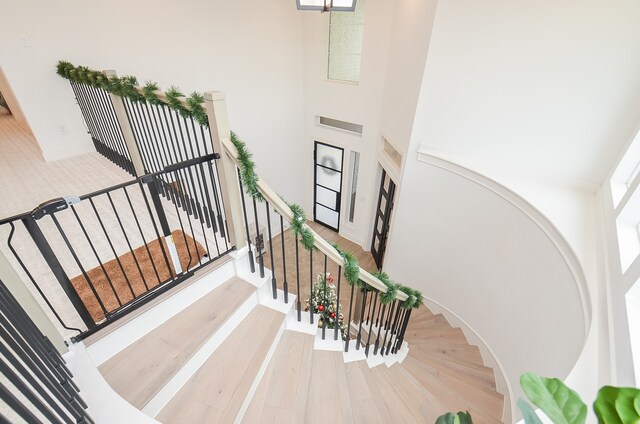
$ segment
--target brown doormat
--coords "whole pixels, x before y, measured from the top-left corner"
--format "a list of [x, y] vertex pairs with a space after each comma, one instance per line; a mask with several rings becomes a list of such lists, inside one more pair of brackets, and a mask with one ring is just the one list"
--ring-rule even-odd
[[[129, 252], [118, 257], [120, 263], [114, 259], [103, 264], [108, 277], [100, 266], [85, 272], [108, 313], [134, 299], [132, 292], [138, 297], [153, 288], [175, 276], [175, 272], [166, 242], [162, 237], [161, 241], [169, 263], [169, 268], [158, 239], [147, 243], [149, 249], [144, 245], [133, 250], [135, 257]], [[176, 230], [171, 233], [177, 250], [181, 266], [184, 271], [199, 264], [199, 260], [206, 255], [206, 251], [201, 244], [180, 230]], [[95, 295], [82, 273], [70, 281], [95, 322], [99, 322], [105, 318], [105, 314]]]

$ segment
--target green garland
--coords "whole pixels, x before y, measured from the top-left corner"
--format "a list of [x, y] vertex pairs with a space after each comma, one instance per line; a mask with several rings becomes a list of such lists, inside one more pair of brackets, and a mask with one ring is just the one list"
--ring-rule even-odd
[[263, 200], [262, 194], [260, 192], [257, 185], [259, 179], [255, 171], [255, 164], [252, 159], [252, 155], [248, 150], [245, 143], [231, 130], [230, 139], [237, 151], [238, 167], [239, 165], [241, 179], [245, 190], [248, 194], [259, 201]]
[[416, 309], [420, 307], [424, 302], [423, 294], [419, 291], [403, 285], [398, 285], [398, 290], [403, 292], [409, 297], [403, 302], [402, 306], [407, 309]]
[[[159, 96], [157, 92], [159, 88], [158, 83], [148, 82], [141, 88], [142, 94], [137, 89], [138, 82], [134, 76], [119, 77], [115, 76], [110, 77], [100, 71], [93, 70], [87, 67], [81, 66], [77, 67], [66, 61], [59, 61], [56, 67], [57, 74], [64, 78], [77, 83], [87, 84], [104, 90], [120, 97], [127, 98], [132, 101], [166, 106], [174, 110], [184, 117], [191, 117], [202, 126], [207, 127], [209, 125], [207, 112], [203, 105], [204, 99], [201, 93], [193, 92], [189, 97], [185, 97], [176, 87], [172, 87], [165, 93], [166, 101]], [[188, 105], [184, 107], [183, 101]]]
[[[172, 86], [165, 94], [166, 101], [158, 96], [159, 86], [153, 82], [147, 82], [138, 92], [138, 82], [135, 76], [110, 77], [103, 73], [83, 66], [76, 66], [66, 61], [59, 61], [56, 67], [57, 75], [74, 82], [91, 85], [132, 101], [166, 106], [174, 110], [184, 117], [191, 117], [202, 126], [209, 127], [208, 116], [203, 104], [205, 99], [200, 93], [194, 92], [187, 97], [176, 87]], [[235, 133], [231, 131], [231, 141], [236, 147], [241, 178], [246, 192], [255, 199], [262, 201], [263, 197], [257, 186], [258, 178], [252, 156], [243, 141], [239, 139]], [[374, 275], [387, 286], [387, 292], [381, 295], [381, 302], [387, 304], [394, 300], [399, 289], [409, 297], [401, 305], [406, 308], [417, 308], [423, 304], [423, 296], [421, 292], [392, 282], [386, 273], [377, 271]], [[301, 207], [295, 204], [288, 205], [294, 216], [291, 227], [295, 235], [300, 237], [303, 247], [307, 250], [315, 250], [315, 240], [313, 234], [306, 225], [306, 217]], [[345, 278], [350, 285], [357, 284], [359, 288], [368, 291], [372, 289], [359, 278], [359, 264], [352, 254], [341, 249], [338, 245], [334, 243], [334, 247], [339, 252], [345, 262], [344, 272]]]
[[381, 303], [386, 304], [392, 303], [395, 299], [398, 291], [400, 287], [389, 278], [388, 274], [382, 271], [377, 271], [372, 274], [374, 276], [384, 283], [387, 288], [387, 293], [381, 293], [380, 295]]
[[357, 259], [349, 252], [343, 250], [336, 242], [331, 245], [339, 252], [345, 263], [344, 268], [344, 273], [345, 279], [350, 286], [356, 285], [361, 288], [363, 288], [365, 284], [359, 277], [360, 270]]
[[296, 204], [288, 204], [294, 216], [291, 222], [291, 227], [293, 231], [296, 236], [300, 236], [301, 243], [306, 250], [310, 251], [315, 249], [315, 238], [313, 234], [310, 229], [306, 227], [306, 217], [304, 212], [300, 206]]

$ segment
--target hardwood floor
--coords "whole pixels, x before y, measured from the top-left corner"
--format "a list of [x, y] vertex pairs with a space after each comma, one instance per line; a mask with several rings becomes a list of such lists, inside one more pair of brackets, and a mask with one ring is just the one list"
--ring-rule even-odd
[[284, 315], [271, 309], [261, 306], [257, 306], [214, 353], [159, 414], [158, 419], [165, 424], [202, 422], [203, 423], [230, 423], [234, 420], [279, 329], [283, 325]]
[[147, 403], [168, 381], [245, 300], [255, 291], [255, 287], [238, 278], [232, 278], [165, 323], [143, 337], [100, 366], [99, 370], [114, 390], [135, 407], [142, 409]]

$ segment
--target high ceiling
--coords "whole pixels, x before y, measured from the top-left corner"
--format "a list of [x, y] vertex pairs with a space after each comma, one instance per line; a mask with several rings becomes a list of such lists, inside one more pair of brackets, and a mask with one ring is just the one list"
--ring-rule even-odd
[[428, 55], [421, 98], [416, 119], [423, 120], [417, 142], [477, 160], [499, 163], [525, 170], [601, 184], [618, 157], [632, 137], [640, 120], [640, 3], [634, 0], [596, 1], [523, 1], [491, 0], [487, 1], [452, 0], [439, 3]]

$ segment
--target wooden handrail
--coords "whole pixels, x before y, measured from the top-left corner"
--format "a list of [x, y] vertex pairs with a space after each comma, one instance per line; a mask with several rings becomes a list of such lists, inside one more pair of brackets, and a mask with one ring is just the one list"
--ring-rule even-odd
[[[288, 205], [268, 186], [263, 179], [258, 179], [257, 186], [263, 196], [276, 210], [279, 214], [290, 222], [294, 219], [294, 215]], [[345, 264], [344, 260], [338, 251], [326, 240], [305, 223], [304, 225], [309, 229], [314, 236], [314, 244], [316, 248], [334, 262], [343, 267]], [[359, 278], [368, 285], [383, 293], [387, 293], [387, 286], [381, 281], [365, 270], [359, 267]], [[226, 153], [238, 167], [240, 165], [236, 148], [229, 138], [225, 138], [221, 140]], [[400, 301], [405, 301], [408, 297], [406, 293], [399, 290], [396, 295], [396, 299]]]

